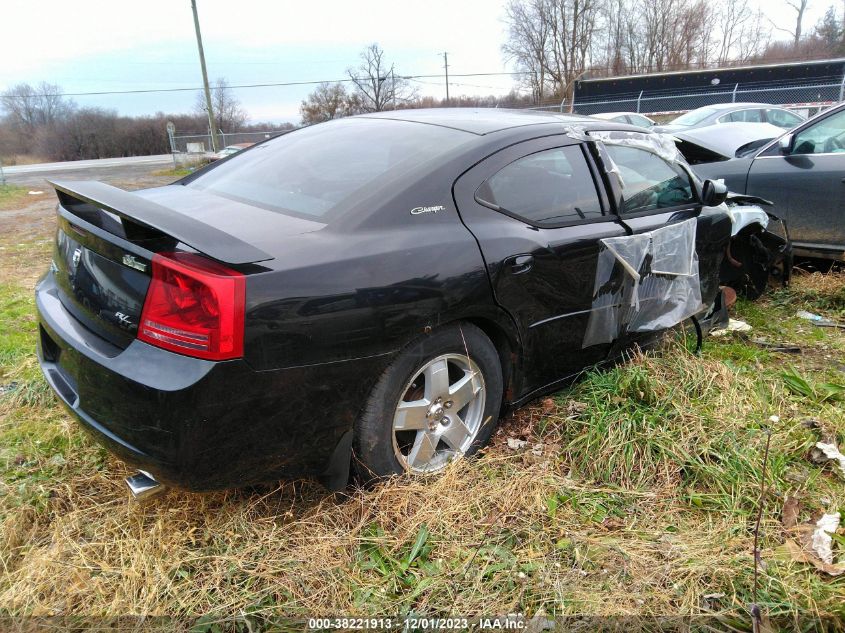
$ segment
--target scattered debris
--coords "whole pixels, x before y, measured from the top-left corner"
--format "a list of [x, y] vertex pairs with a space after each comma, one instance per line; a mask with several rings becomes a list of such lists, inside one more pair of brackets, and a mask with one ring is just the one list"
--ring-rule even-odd
[[796, 497], [792, 496], [788, 496], [784, 503], [782, 514], [782, 524], [784, 528], [788, 530], [798, 526], [798, 519], [800, 511], [800, 503]]
[[507, 441], [508, 448], [514, 450], [518, 450], [522, 449], [527, 445], [527, 441], [514, 438], [508, 438]]
[[536, 456], [542, 456], [544, 451], [544, 445], [541, 443], [535, 443], [531, 449], [531, 453]]
[[717, 337], [724, 336], [732, 332], [747, 332], [753, 329], [751, 325], [743, 321], [730, 318], [727, 327], [712, 330], [709, 335]]
[[571, 418], [576, 417], [585, 412], [589, 407], [588, 403], [571, 400], [566, 403], [565, 411], [566, 415]]
[[822, 423], [818, 419], [814, 418], [806, 418], [801, 421], [801, 425], [806, 428], [811, 429], [817, 429], [822, 428]]
[[789, 497], [784, 505], [783, 516], [782, 520], [784, 527], [799, 534], [800, 544], [793, 539], [788, 539], [783, 547], [794, 562], [808, 563], [832, 577], [845, 574], [845, 564], [834, 564], [832, 536], [838, 528], [841, 516], [839, 512], [832, 514], [824, 514], [816, 521], [810, 520], [804, 523], [791, 525], [793, 521], [797, 521], [797, 515], [799, 508], [797, 501], [791, 502], [795, 497]]
[[729, 286], [721, 286], [720, 288], [723, 294], [723, 301], [726, 308], [728, 309], [732, 308], [735, 304], [737, 300], [737, 294], [735, 290]]
[[45, 192], [38, 190], [33, 190], [28, 192], [28, 195], [41, 195]]
[[845, 478], [845, 455], [842, 454], [834, 443], [817, 442], [810, 458], [817, 463], [821, 463], [828, 460], [837, 461], [841, 475]]
[[796, 314], [797, 317], [807, 320], [820, 327], [824, 327], [845, 328], [845, 323], [838, 323], [820, 315], [808, 312], [804, 310], [799, 310]]
[[799, 346], [795, 345], [777, 343], [773, 343], [761, 338], [753, 338], [750, 342], [762, 348], [775, 352], [794, 354], [801, 354], [802, 350]]
[[543, 413], [548, 414], [554, 411], [555, 407], [555, 401], [551, 398], [545, 398], [542, 402]]
[[816, 523], [817, 528], [812, 535], [812, 549], [821, 560], [828, 564], [833, 564], [832, 539], [831, 534], [835, 534], [839, 526], [841, 516], [839, 512], [832, 514], [824, 514]]
[[56, 467], [61, 467], [66, 465], [66, 460], [63, 455], [57, 453], [52, 456], [47, 462], [48, 465]]
[[19, 384], [16, 380], [11, 382], [4, 385], [0, 385], [0, 396], [10, 393], [14, 392], [18, 388]]
[[807, 552], [802, 547], [792, 540], [786, 541], [786, 547], [793, 561], [812, 564], [815, 567], [831, 576], [837, 576], [845, 574], [845, 565], [834, 565], [826, 563], [813, 554]]

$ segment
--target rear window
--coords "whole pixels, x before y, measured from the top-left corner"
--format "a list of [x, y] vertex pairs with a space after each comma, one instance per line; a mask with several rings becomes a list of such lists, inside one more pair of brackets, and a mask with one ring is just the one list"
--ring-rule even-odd
[[718, 111], [712, 108], [699, 108], [678, 117], [671, 122], [671, 124], [682, 125], [688, 126], [697, 124]]
[[241, 153], [188, 183], [189, 187], [277, 212], [325, 222], [364, 198], [376, 186], [413, 171], [429, 161], [476, 137], [472, 133], [426, 124], [380, 119], [353, 118], [334, 121], [298, 130]]

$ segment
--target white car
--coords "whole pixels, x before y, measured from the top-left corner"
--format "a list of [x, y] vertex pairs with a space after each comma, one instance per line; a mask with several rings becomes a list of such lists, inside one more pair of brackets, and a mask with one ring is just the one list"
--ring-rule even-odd
[[218, 152], [211, 155], [211, 160], [218, 160], [243, 150], [255, 144], [253, 143], [240, 143], [227, 146]]
[[648, 117], [638, 113], [630, 112], [608, 112], [589, 115], [595, 118], [622, 123], [625, 123], [648, 129], [652, 128], [656, 122]]

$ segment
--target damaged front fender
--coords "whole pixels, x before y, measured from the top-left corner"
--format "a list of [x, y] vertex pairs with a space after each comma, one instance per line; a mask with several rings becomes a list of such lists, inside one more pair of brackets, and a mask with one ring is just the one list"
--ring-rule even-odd
[[[761, 205], [771, 206], [771, 202], [756, 197], [730, 193], [725, 205], [732, 222], [732, 235], [720, 271], [720, 283], [732, 288], [740, 295], [753, 300], [758, 298], [766, 291], [771, 276], [779, 279], [781, 284], [788, 285], [792, 266], [792, 250], [785, 221], [764, 210]], [[772, 223], [778, 225], [774, 231], [769, 228]]]

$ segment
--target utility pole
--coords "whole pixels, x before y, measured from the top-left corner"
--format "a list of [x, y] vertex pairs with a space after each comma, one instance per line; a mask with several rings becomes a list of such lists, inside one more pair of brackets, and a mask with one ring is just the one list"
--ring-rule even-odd
[[448, 52], [443, 52], [444, 64], [445, 75], [446, 89], [446, 105], [449, 106], [449, 87], [448, 64]]
[[209, 132], [211, 137], [212, 151], [216, 152], [218, 149], [218, 145], [215, 120], [212, 105], [211, 93], [208, 78], [198, 16], [196, 2], [196, 0], [191, 0], [191, 5], [193, 13], [199, 56], [201, 66], [205, 97], [209, 123]]

